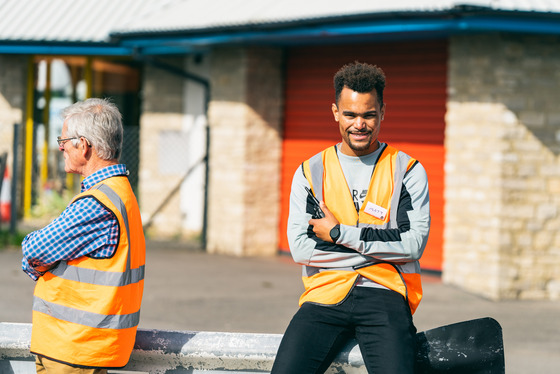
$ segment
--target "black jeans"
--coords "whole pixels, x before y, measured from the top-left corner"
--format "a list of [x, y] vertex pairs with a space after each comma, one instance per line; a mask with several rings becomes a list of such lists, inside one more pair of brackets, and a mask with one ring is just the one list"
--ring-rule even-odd
[[319, 305], [311, 303], [304, 303], [292, 319], [283, 337], [272, 369], [271, 374], [307, 374], [324, 373], [350, 338], [356, 337], [367, 369], [370, 374], [413, 374], [416, 350], [415, 341], [416, 329], [413, 323], [408, 303], [399, 293], [389, 290], [365, 287], [355, 287], [341, 304], [330, 306]]

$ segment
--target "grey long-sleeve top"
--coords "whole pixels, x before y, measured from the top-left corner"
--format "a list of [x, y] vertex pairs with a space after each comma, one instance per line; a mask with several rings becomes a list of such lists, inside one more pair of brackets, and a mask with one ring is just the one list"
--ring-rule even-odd
[[[324, 268], [352, 267], [362, 265], [375, 259], [397, 263], [413, 262], [419, 260], [424, 250], [428, 238], [430, 223], [428, 182], [426, 171], [418, 161], [407, 173], [404, 178], [398, 217], [398, 228], [384, 230], [346, 225], [340, 225], [341, 234], [337, 243], [353, 250], [346, 252], [319, 250], [315, 248], [317, 238], [311, 239], [307, 232], [311, 215], [306, 212], [307, 192], [305, 188], [310, 186], [300, 166], [294, 174], [291, 191], [287, 234], [293, 260], [303, 265]], [[351, 194], [357, 209], [361, 207], [366, 194], [379, 152], [383, 147], [371, 154], [360, 157], [353, 157], [342, 154], [337, 146], [339, 159]]]

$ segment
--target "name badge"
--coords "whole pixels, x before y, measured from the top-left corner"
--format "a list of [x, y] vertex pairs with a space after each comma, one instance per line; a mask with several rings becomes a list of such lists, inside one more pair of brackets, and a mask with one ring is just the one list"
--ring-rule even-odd
[[367, 202], [364, 212], [379, 219], [384, 220], [386, 216], [388, 211], [386, 209], [371, 202]]

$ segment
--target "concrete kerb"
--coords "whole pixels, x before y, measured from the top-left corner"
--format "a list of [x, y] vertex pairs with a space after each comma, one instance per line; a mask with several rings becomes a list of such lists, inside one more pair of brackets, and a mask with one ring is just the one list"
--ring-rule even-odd
[[[282, 337], [280, 334], [266, 334], [146, 330], [138, 329], [135, 347], [129, 362], [124, 371], [165, 374], [166, 373], [194, 373], [198, 371], [211, 372], [265, 373], [270, 371]], [[446, 372], [477, 374], [501, 374], [505, 373], [501, 328], [495, 320], [487, 318], [450, 325], [416, 334], [419, 348], [416, 360], [419, 374]], [[30, 374], [35, 372], [33, 357], [29, 351], [31, 332], [31, 324], [0, 323], [0, 368], [2, 373], [19, 374]], [[365, 369], [363, 359], [356, 341], [352, 339], [337, 356], [327, 373], [363, 373]], [[115, 373], [123, 372], [119, 370], [110, 370]]]
[[[222, 372], [222, 371], [247, 373], [262, 372], [270, 372], [282, 335], [278, 334], [265, 334], [179, 331], [145, 330], [139, 329], [134, 350], [127, 366], [122, 370], [110, 370], [111, 373], [131, 372], [156, 373], [160, 374], [169, 373]], [[29, 352], [31, 332], [31, 324], [19, 323], [0, 323], [0, 372], [6, 374], [28, 374], [35, 373], [34, 358]], [[363, 365], [359, 349], [353, 344], [341, 353], [333, 364], [329, 372], [359, 373]]]

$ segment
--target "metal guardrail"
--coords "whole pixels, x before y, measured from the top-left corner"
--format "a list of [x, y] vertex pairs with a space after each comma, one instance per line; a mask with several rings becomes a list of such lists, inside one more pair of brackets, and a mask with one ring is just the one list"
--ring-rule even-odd
[[[278, 334], [266, 334], [146, 330], [138, 329], [136, 343], [128, 365], [121, 370], [109, 370], [111, 374], [127, 373], [172, 374], [221, 373], [268, 373], [272, 366], [282, 335]], [[501, 327], [496, 321], [490, 318], [483, 318], [440, 327], [417, 334], [418, 350], [416, 358], [418, 374], [440, 373], [469, 374], [505, 374], [504, 352]], [[32, 324], [13, 323], [0, 323], [0, 374], [35, 374], [34, 358], [29, 351]], [[350, 341], [335, 359], [327, 373], [366, 373], [362, 357], [356, 341]]]

